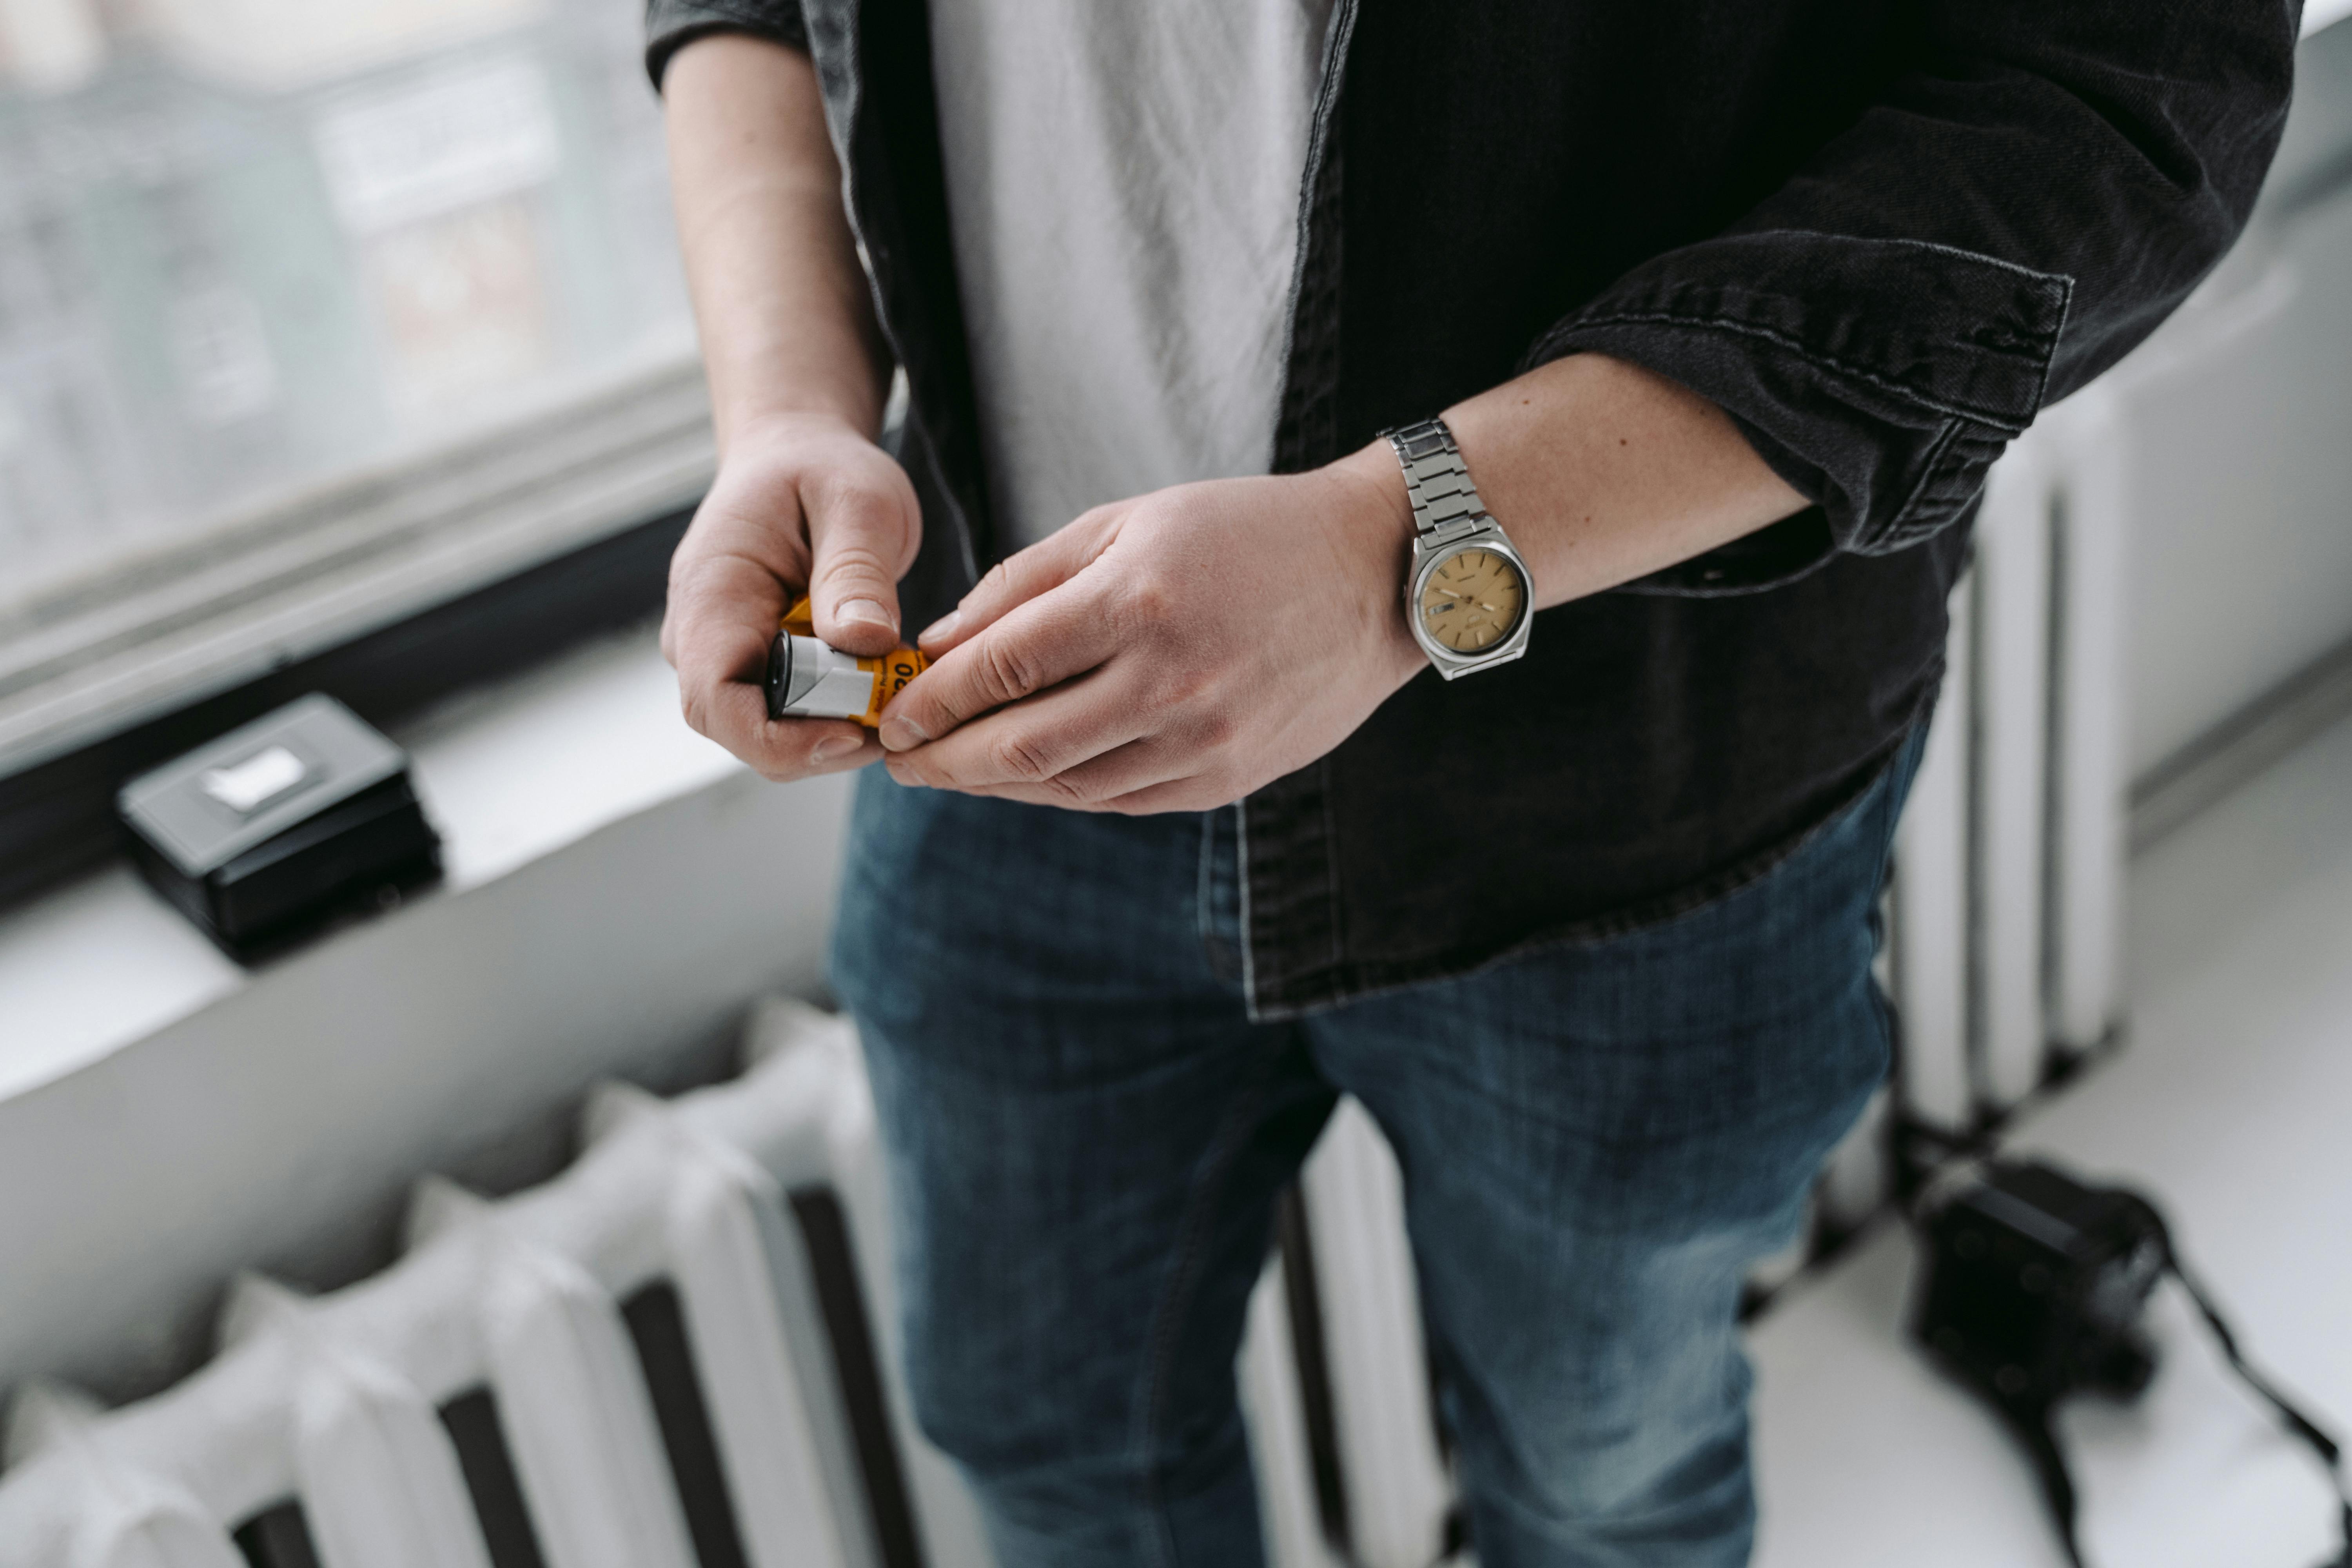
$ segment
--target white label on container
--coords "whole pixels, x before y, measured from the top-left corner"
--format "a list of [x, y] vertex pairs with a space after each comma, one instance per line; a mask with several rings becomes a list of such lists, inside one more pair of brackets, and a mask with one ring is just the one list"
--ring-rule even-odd
[[208, 770], [201, 776], [200, 784], [205, 795], [241, 815], [247, 815], [301, 782], [309, 773], [305, 764], [287, 747], [277, 744], [231, 766]]
[[335, 208], [347, 228], [370, 235], [524, 188], [551, 178], [562, 162], [560, 138], [545, 73], [531, 60], [509, 58], [443, 73], [330, 108], [314, 126], [314, 141]]

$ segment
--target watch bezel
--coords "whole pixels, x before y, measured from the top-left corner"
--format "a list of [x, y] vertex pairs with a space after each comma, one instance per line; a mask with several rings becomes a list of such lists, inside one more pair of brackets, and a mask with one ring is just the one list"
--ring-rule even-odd
[[[1472, 531], [1432, 545], [1416, 540], [1413, 569], [1408, 575], [1404, 595], [1406, 618], [1411, 633], [1444, 680], [1518, 658], [1527, 651], [1534, 612], [1535, 583], [1526, 562], [1498, 525], [1490, 521]], [[1444, 562], [1473, 548], [1504, 555], [1519, 575], [1522, 599], [1512, 628], [1493, 645], [1474, 654], [1458, 653], [1435, 638], [1424, 627], [1419, 605], [1428, 580]]]

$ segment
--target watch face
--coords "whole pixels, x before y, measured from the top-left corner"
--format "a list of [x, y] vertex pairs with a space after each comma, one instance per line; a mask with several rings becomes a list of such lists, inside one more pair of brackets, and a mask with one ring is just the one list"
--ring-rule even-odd
[[1473, 546], [1442, 560], [1423, 582], [1418, 606], [1423, 630], [1441, 646], [1458, 654], [1475, 655], [1507, 637], [1517, 626], [1525, 608], [1525, 584], [1519, 569], [1510, 558], [1494, 550]]

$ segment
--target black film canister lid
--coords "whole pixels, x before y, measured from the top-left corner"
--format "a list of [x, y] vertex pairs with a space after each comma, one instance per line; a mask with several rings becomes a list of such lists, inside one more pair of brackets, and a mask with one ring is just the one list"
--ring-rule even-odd
[[771, 644], [766, 665], [765, 688], [767, 714], [771, 721], [779, 721], [786, 716], [784, 710], [790, 680], [792, 659], [790, 634], [780, 631]]

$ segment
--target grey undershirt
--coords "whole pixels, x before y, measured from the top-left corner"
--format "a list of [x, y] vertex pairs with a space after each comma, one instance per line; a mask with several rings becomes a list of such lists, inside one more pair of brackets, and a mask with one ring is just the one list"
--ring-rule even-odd
[[937, 0], [929, 7], [950, 216], [993, 507], [1002, 536], [1016, 545], [1035, 542], [1091, 507], [1182, 481], [1266, 472], [1278, 403], [1298, 200], [1330, 0]]

